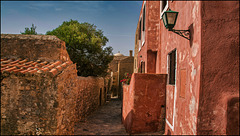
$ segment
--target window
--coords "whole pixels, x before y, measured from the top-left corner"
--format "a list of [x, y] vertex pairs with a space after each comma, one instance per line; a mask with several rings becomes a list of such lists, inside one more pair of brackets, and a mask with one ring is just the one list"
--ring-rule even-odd
[[139, 24], [139, 39], [138, 37], [139, 41], [139, 52], [141, 49], [141, 25], [142, 19], [141, 17]]
[[143, 13], [143, 31], [145, 31], [145, 6], [144, 4]]
[[141, 71], [139, 72], [144, 73], [145, 73], [145, 62], [142, 61], [141, 64]]
[[164, 12], [167, 11], [168, 7], [168, 0], [161, 0], [160, 3], [160, 19], [161, 19]]
[[141, 40], [141, 25], [142, 19], [140, 19], [139, 26], [139, 40]]
[[136, 70], [137, 67], [137, 63], [136, 65], [137, 62], [135, 58], [134, 61], [135, 59], [134, 63], [134, 67]]
[[146, 9], [145, 11], [146, 3], [145, 1], [143, 9], [143, 13], [141, 14], [143, 14], [142, 23], [142, 47], [144, 45], [145, 41], [145, 17]]
[[141, 50], [141, 46], [143, 46], [145, 42], [145, 23], [146, 9], [146, 1], [144, 1], [144, 4], [142, 14], [140, 18], [139, 27], [139, 52]]
[[169, 53], [168, 56], [168, 83], [172, 85], [175, 85], [176, 71], [176, 49], [175, 49]]

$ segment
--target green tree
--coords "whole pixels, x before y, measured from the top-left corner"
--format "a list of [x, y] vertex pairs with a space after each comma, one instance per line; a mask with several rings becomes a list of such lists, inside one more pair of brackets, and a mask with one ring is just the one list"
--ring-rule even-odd
[[67, 50], [71, 59], [75, 64], [76, 62], [78, 72], [77, 72], [79, 76], [107, 76], [108, 64], [113, 60], [112, 47], [104, 47], [108, 41], [107, 37], [103, 35], [103, 31], [95, 28], [97, 27], [93, 24], [86, 23], [80, 23], [76, 20], [72, 20], [68, 21], [64, 21], [60, 26], [53, 30], [46, 33], [48, 35], [54, 35], [65, 42], [66, 44]]
[[34, 26], [34, 25], [33, 23], [31, 28], [26, 27], [24, 32], [21, 32], [21, 34], [32, 35], [37, 35], [36, 28], [38, 27]]

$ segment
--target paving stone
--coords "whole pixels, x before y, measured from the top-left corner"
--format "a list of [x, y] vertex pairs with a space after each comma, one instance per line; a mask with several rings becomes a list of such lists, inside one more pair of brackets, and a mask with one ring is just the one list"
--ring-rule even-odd
[[[126, 131], [122, 123], [121, 122], [121, 111], [122, 101], [121, 101], [117, 99], [113, 99], [109, 102], [106, 102], [106, 104], [93, 113], [84, 120], [83, 121], [79, 121], [75, 126], [75, 130], [74, 134], [77, 135], [129, 135]], [[160, 135], [163, 133], [159, 132], [154, 132], [156, 133], [145, 133], [140, 135]], [[139, 135], [141, 134], [136, 134]]]

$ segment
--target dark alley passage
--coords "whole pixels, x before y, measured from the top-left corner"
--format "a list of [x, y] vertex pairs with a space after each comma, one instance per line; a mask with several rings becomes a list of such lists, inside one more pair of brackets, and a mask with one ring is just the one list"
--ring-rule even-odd
[[122, 102], [121, 101], [116, 99], [112, 99], [111, 101], [106, 103], [105, 105], [101, 107], [96, 111], [86, 118], [85, 121], [79, 122], [75, 127], [75, 135], [119, 135], [128, 135], [126, 132], [124, 127], [122, 123], [121, 122], [121, 106]]
[[[121, 109], [122, 101], [117, 99], [112, 99], [112, 100], [108, 102], [93, 113], [89, 116], [83, 121], [76, 124], [74, 130], [75, 130], [74, 134], [77, 135], [129, 135], [126, 131], [122, 123], [121, 122]], [[152, 133], [148, 133], [136, 134], [137, 135], [161, 135], [164, 133], [162, 132], [150, 132]]]

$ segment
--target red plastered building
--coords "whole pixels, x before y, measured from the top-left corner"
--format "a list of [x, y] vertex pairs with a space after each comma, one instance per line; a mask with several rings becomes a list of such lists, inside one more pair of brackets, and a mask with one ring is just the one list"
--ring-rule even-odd
[[[123, 102], [123, 121], [129, 133], [133, 133], [150, 132], [164, 130], [164, 134], [179, 134], [200, 135], [205, 134], [210, 135], [214, 134], [218, 135], [225, 134], [239, 134], [239, 1], [175, 1], [143, 1], [142, 8], [140, 12], [139, 20], [137, 30], [138, 48], [137, 58], [134, 65], [139, 69], [137, 74], [133, 74], [131, 84], [124, 87]], [[174, 30], [190, 30], [189, 40], [167, 29], [163, 23], [162, 14], [170, 9], [179, 12]], [[148, 105], [145, 111], [137, 110], [146, 104], [150, 100], [166, 99], [158, 103], [159, 107]], [[159, 80], [159, 84], [151, 80], [153, 78], [164, 78]], [[157, 96], [159, 90], [166, 97]], [[164, 129], [161, 119], [164, 115]], [[149, 93], [149, 84], [153, 89]], [[131, 107], [125, 105], [125, 103], [131, 103]], [[125, 111], [132, 111], [129, 115]], [[144, 87], [139, 89], [138, 84]], [[158, 75], [167, 75], [165, 79], [165, 76], [155, 76]], [[159, 87], [154, 89], [154, 84]], [[136, 100], [142, 98], [142, 102]], [[165, 87], [163, 85], [165, 80]], [[148, 125], [152, 123], [151, 127]]]

